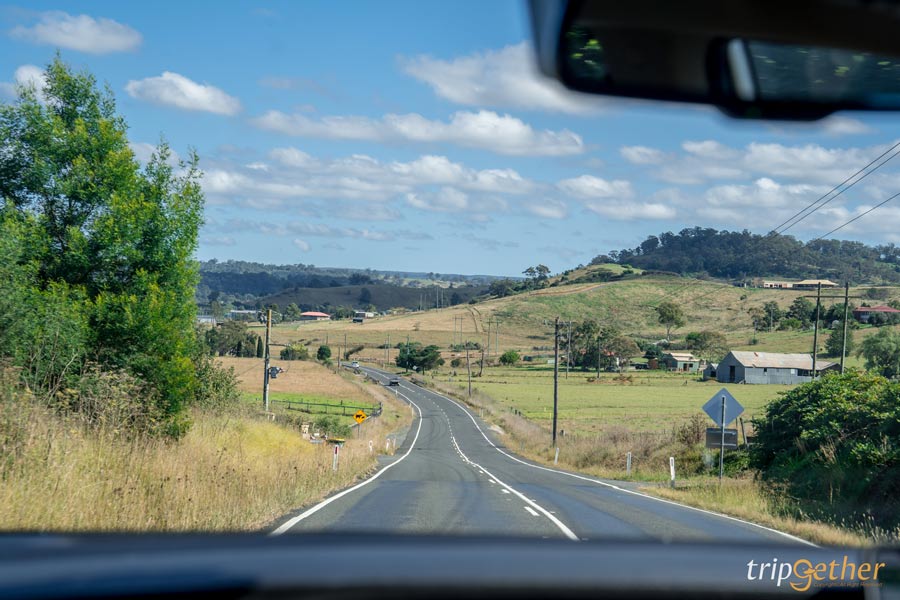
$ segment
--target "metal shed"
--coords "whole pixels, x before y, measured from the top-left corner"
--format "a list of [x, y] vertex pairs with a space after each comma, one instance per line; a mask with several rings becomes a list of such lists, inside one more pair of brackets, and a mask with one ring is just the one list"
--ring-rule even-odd
[[[812, 356], [808, 354], [790, 354], [744, 351], [731, 351], [718, 365], [716, 372], [717, 381], [725, 383], [769, 384], [796, 384], [812, 381]], [[816, 368], [817, 373], [840, 368], [837, 363], [817, 359]]]

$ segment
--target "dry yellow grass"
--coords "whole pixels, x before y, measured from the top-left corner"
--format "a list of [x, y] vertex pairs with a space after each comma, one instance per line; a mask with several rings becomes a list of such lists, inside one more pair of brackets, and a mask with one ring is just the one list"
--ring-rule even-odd
[[[292, 424], [262, 420], [255, 409], [238, 407], [221, 414], [193, 412], [193, 425], [183, 438], [177, 441], [141, 435], [127, 436], [111, 428], [91, 429], [75, 418], [62, 419], [25, 393], [2, 389], [0, 394], [0, 531], [239, 531], [260, 529], [294, 509], [313, 502], [358, 480], [377, 465], [377, 452], [394, 451], [385, 441], [411, 422], [409, 410], [377, 386], [357, 384], [314, 364], [311, 369], [291, 369], [297, 376], [289, 390], [322, 392], [325, 388], [384, 402], [384, 415], [366, 422], [362, 439], [348, 439], [340, 456], [339, 470], [333, 473], [331, 446], [310, 444]], [[375, 452], [368, 448], [371, 439]]]
[[660, 486], [649, 486], [642, 488], [643, 492], [700, 508], [726, 514], [779, 530], [818, 544], [840, 546], [865, 546], [893, 541], [884, 532], [852, 530], [837, 527], [813, 520], [801, 520], [784, 515], [784, 511], [777, 503], [777, 497], [768, 492], [757, 482], [749, 478], [733, 479], [729, 478], [719, 484], [717, 480], [703, 479], [682, 483], [676, 489]]

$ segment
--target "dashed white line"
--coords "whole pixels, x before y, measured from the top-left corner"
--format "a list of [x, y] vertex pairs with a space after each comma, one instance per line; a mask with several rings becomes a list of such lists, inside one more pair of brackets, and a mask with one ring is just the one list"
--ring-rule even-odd
[[536, 517], [540, 515], [533, 509], [529, 506], [525, 506], [524, 509], [534, 516]]

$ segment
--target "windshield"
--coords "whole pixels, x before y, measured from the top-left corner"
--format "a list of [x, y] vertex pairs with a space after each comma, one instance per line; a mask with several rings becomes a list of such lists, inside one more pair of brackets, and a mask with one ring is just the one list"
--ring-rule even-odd
[[[423, 12], [418, 3], [91, 3], [81, 7], [43, 2], [0, 10], [0, 496], [0, 529], [7, 531], [252, 531], [281, 535], [329, 532], [519, 536], [579, 540], [719, 541], [868, 545], [896, 540], [900, 523], [900, 293], [898, 120], [891, 114], [838, 114], [815, 123], [735, 123], [709, 108], [578, 95], [537, 73], [525, 6], [506, 1], [436, 3]], [[753, 63], [764, 72], [767, 48], [753, 46]], [[827, 73], [835, 87], [845, 73]], [[586, 38], [581, 52], [598, 52]]]

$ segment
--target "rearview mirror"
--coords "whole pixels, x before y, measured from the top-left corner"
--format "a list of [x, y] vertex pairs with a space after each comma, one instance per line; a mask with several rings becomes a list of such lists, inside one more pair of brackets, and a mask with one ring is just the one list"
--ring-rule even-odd
[[711, 104], [738, 118], [818, 119], [838, 110], [900, 110], [900, 11], [894, 3], [859, 0], [795, 0], [787, 3], [768, 0], [631, 0], [625, 2], [529, 0], [539, 69], [574, 90], [598, 94]]

